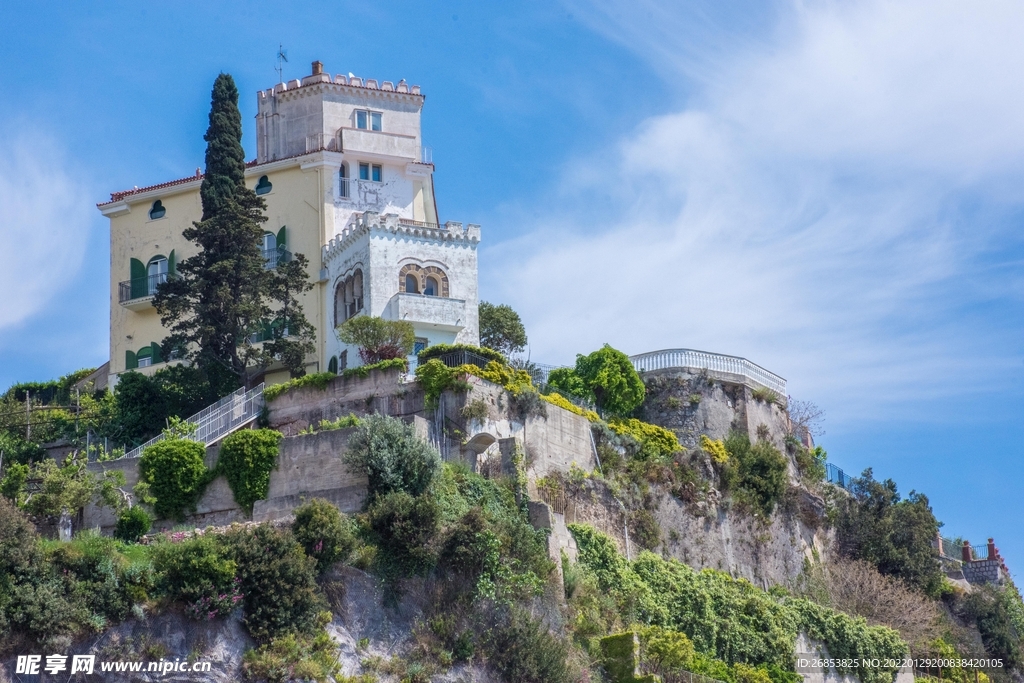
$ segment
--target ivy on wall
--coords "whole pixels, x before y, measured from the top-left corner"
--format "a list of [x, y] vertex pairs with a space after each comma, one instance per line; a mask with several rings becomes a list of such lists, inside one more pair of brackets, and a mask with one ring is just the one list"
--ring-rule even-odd
[[225, 476], [232, 490], [235, 501], [250, 515], [255, 501], [265, 499], [269, 493], [270, 473], [276, 467], [280, 441], [283, 437], [282, 433], [269, 429], [237, 431], [223, 440], [215, 473]]

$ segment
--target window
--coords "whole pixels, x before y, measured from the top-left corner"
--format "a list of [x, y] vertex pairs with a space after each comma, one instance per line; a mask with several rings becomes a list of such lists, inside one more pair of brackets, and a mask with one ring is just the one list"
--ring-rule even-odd
[[367, 163], [359, 163], [359, 180], [369, 180], [370, 176], [370, 165]]
[[424, 291], [423, 293], [428, 296], [438, 296], [440, 289], [436, 278], [432, 277], [427, 277], [426, 280]]
[[418, 355], [422, 351], [426, 349], [428, 345], [428, 339], [424, 338], [415, 338], [414, 343], [413, 355]]
[[268, 176], [264, 175], [259, 180], [255, 188], [255, 193], [258, 195], [262, 195], [271, 192], [273, 186], [271, 182], [269, 181]]
[[374, 182], [382, 182], [382, 166], [377, 164], [372, 164], [361, 162], [359, 165], [359, 176], [360, 180], [370, 180]]
[[150, 260], [147, 266], [147, 295], [151, 296], [155, 295], [159, 284], [166, 282], [168, 273], [168, 259], [162, 256], [156, 256]]
[[382, 114], [379, 112], [374, 112], [363, 110], [356, 110], [356, 127], [363, 130], [382, 131]]
[[263, 249], [264, 253], [276, 251], [277, 247], [277, 236], [270, 232], [265, 232], [263, 236]]
[[145, 347], [136, 354], [137, 367], [141, 368], [151, 366], [153, 363], [152, 347]]
[[344, 371], [347, 367], [348, 351], [346, 350], [341, 352], [339, 360], [339, 366], [338, 371]]
[[339, 373], [338, 372], [338, 358], [333, 355], [329, 361], [328, 368], [328, 372], [335, 374]]
[[340, 184], [339, 191], [340, 197], [345, 198], [349, 197], [348, 164], [343, 162], [340, 169]]
[[406, 293], [419, 293], [419, 290], [417, 280], [415, 276], [411, 274], [406, 275], [405, 282], [405, 289]]
[[155, 200], [149, 212], [149, 216], [151, 220], [156, 220], [161, 218], [165, 216], [166, 212], [165, 208], [162, 204], [161, 200]]

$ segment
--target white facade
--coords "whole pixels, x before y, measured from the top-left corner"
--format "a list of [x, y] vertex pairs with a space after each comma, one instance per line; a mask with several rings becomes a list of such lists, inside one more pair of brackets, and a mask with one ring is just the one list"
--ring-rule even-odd
[[[333, 329], [353, 315], [366, 314], [413, 323], [419, 347], [443, 343], [478, 344], [477, 248], [480, 240], [480, 226], [451, 222], [438, 226], [403, 219], [394, 214], [382, 215], [368, 211], [358, 217], [323, 249], [324, 274], [333, 292], [333, 305], [327, 316]], [[328, 340], [327, 355], [338, 360], [338, 368], [353, 367], [360, 363], [357, 350], [342, 343], [335, 332]]]
[[320, 281], [328, 285], [323, 316], [327, 330], [324, 358], [326, 367], [340, 370], [361, 364], [356, 350], [341, 343], [335, 329], [348, 318], [362, 314], [413, 322], [418, 348], [439, 343], [478, 343], [477, 247], [480, 239], [480, 226], [455, 223], [438, 224], [432, 180], [431, 152], [422, 146], [420, 116], [424, 99], [417, 87], [339, 75], [332, 78], [315, 62], [310, 77], [258, 93], [258, 162], [264, 163], [320, 151], [319, 165], [333, 173], [333, 194], [323, 200], [333, 211], [328, 213]]

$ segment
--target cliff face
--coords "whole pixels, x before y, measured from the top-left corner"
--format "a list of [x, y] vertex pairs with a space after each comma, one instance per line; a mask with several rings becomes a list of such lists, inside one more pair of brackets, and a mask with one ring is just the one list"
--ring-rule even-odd
[[[651, 549], [699, 569], [714, 568], [744, 578], [761, 587], [790, 583], [801, 573], [804, 561], [826, 556], [829, 534], [821, 527], [825, 503], [799, 483], [795, 461], [787, 455], [790, 488], [785, 499], [767, 523], [724, 500], [712, 489], [694, 500], [684, 501], [669, 493], [669, 487], [653, 483], [647, 507], [660, 527], [660, 542]], [[764, 438], [785, 454], [789, 420], [782, 404], [756, 399], [753, 388], [711, 373], [677, 370], [644, 373], [647, 396], [639, 418], [673, 431], [693, 456], [693, 464], [705, 480], [715, 479], [711, 462], [700, 450], [701, 435], [721, 440], [734, 430], [746, 433], [752, 441]], [[553, 514], [552, 526], [560, 539], [565, 525], [572, 522], [589, 523], [615, 539], [621, 552], [626, 552], [628, 528], [633, 527], [630, 551], [634, 557], [638, 550], [635, 514], [626, 510], [603, 480], [590, 480], [584, 493], [566, 502], [564, 514]]]

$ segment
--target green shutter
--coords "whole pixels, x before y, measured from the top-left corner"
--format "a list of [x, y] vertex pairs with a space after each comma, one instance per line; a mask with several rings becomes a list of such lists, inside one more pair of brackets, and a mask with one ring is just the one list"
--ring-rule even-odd
[[148, 275], [146, 265], [137, 259], [131, 257], [130, 262], [130, 286], [132, 299], [148, 296], [147, 275]]
[[153, 364], [162, 363], [161, 352], [161, 348], [159, 344], [153, 341], [151, 344]]
[[168, 259], [168, 271], [170, 277], [176, 275], [176, 260], [175, 251], [171, 249]]
[[286, 226], [282, 226], [277, 234], [277, 246], [279, 250], [283, 250], [287, 249], [286, 232]]
[[130, 370], [137, 369], [138, 365], [136, 355], [133, 351], [129, 350], [125, 351], [126, 359], [125, 366], [126, 370]]

